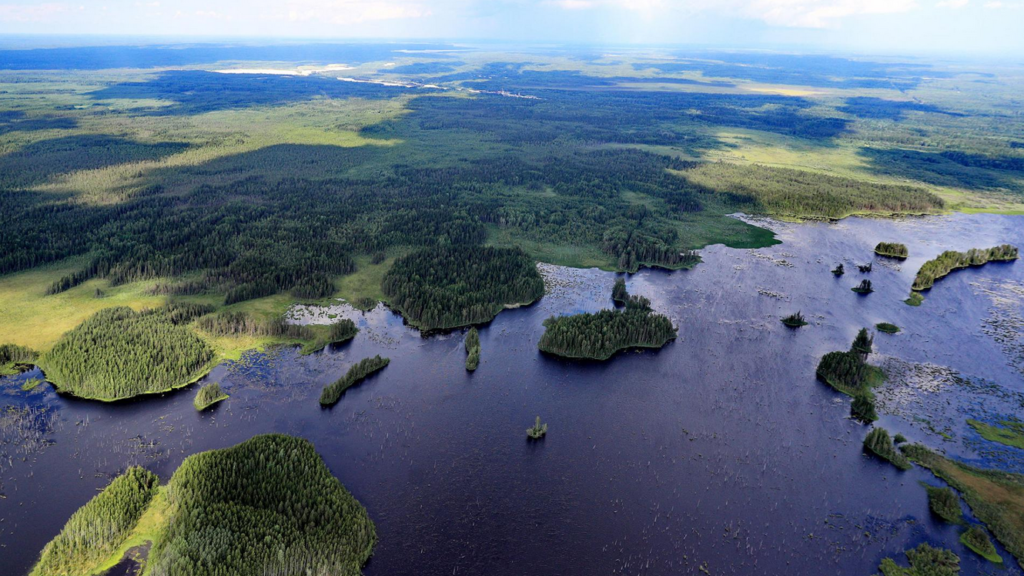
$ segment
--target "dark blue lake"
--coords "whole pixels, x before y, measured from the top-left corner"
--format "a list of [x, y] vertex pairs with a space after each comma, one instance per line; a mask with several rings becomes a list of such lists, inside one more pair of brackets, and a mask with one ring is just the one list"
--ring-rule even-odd
[[[0, 380], [0, 574], [23, 575], [71, 514], [128, 465], [143, 464], [166, 479], [187, 455], [240, 442], [258, 433], [280, 432], [309, 438], [337, 477], [367, 507], [380, 535], [367, 575], [702, 574], [779, 575], [874, 574], [880, 560], [925, 541], [955, 550], [966, 574], [1020, 574], [1002, 547], [1007, 568], [995, 568], [958, 544], [958, 529], [931, 517], [921, 481], [939, 484], [926, 470], [901, 471], [861, 452], [868, 427], [849, 419], [849, 400], [815, 379], [814, 368], [823, 353], [848, 347], [858, 329], [885, 321], [902, 327], [898, 335], [877, 334], [871, 360], [893, 376], [878, 393], [882, 426], [969, 462], [1024, 472], [1024, 452], [983, 441], [964, 423], [967, 418], [993, 420], [1019, 413], [1024, 403], [1024, 340], [1024, 263], [998, 264], [953, 273], [929, 291], [921, 308], [903, 304], [918, 266], [942, 251], [1011, 243], [1024, 246], [1024, 216], [953, 215], [924, 219], [882, 220], [851, 218], [836, 224], [767, 223], [783, 243], [761, 250], [704, 249], [702, 264], [689, 272], [644, 271], [628, 278], [629, 290], [648, 298], [679, 327], [679, 338], [660, 351], [626, 352], [605, 363], [572, 362], [544, 356], [536, 348], [547, 316], [608, 308], [615, 273], [542, 266], [550, 293], [533, 306], [504, 312], [480, 331], [483, 361], [475, 374], [464, 371], [463, 332], [424, 338], [383, 307], [366, 314], [346, 309], [362, 330], [351, 343], [307, 357], [290, 348], [249, 354], [242, 362], [218, 366], [211, 375], [232, 397], [201, 415], [192, 408], [193, 388], [142, 400], [110, 405], [58, 397], [47, 384], [27, 393], [20, 387], [34, 372]], [[350, 364], [374, 353], [392, 358], [390, 366], [348, 392], [332, 410], [318, 405], [320, 388], [342, 375]], [[906, 243], [912, 256], [903, 262], [873, 257], [873, 245], [882, 240]], [[546, 440], [528, 444], [524, 431], [538, 415], [550, 426]], [[794, 331], [780, 324], [779, 317], [800, 310], [811, 324]], [[862, 297], [849, 290], [863, 278], [871, 279], [876, 292]], [[328, 322], [327, 312], [299, 312], [296, 319]], [[843, 261], [848, 273], [837, 280], [829, 271]], [[855, 264], [873, 262], [873, 272], [861, 275]]]

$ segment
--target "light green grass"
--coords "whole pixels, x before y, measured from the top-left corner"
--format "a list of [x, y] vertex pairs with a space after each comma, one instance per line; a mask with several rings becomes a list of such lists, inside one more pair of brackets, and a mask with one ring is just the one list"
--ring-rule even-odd
[[1024, 449], [1024, 422], [1006, 420], [998, 422], [1003, 426], [993, 425], [969, 418], [966, 422], [986, 440], [1017, 448]]

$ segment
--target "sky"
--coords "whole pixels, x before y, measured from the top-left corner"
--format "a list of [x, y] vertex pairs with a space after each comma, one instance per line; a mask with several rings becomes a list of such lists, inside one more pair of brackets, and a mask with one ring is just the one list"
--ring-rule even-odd
[[740, 48], [789, 47], [818, 51], [838, 50], [871, 53], [989, 54], [1024, 59], [1024, 0], [380, 0], [0, 0], [0, 34], [81, 34], [159, 36], [254, 37], [347, 39], [400, 39], [491, 40], [526, 43], [707, 45]]

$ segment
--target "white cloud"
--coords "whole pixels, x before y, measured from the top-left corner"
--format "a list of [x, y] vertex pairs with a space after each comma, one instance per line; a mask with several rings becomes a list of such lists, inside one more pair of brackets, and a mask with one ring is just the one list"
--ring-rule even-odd
[[431, 10], [422, 2], [351, 0], [292, 0], [286, 4], [286, 18], [291, 21], [313, 21], [330, 22], [336, 24], [353, 24], [371, 21], [419, 18], [431, 15]]
[[[843, 19], [851, 16], [891, 14], [908, 12], [918, 7], [917, 0], [674, 0], [549, 0], [549, 2], [567, 9], [582, 9], [604, 7], [613, 7], [639, 11], [648, 13], [664, 9], [680, 12], [713, 12], [729, 16], [739, 16], [763, 21], [771, 25], [794, 27], [825, 28], [834, 26]], [[966, 3], [970, 0], [943, 0], [952, 4]]]
[[969, 4], [971, 0], [941, 0], [936, 6], [956, 9], [963, 8]]
[[669, 0], [550, 0], [546, 3], [555, 5], [566, 9], [573, 10], [596, 8], [601, 7], [612, 7], [635, 11], [646, 12], [661, 8], [665, 8], [670, 6]]
[[68, 11], [68, 7], [64, 4], [52, 3], [46, 3], [35, 5], [7, 4], [0, 4], [0, 21], [5, 22], [38, 22], [50, 20], [62, 13]]

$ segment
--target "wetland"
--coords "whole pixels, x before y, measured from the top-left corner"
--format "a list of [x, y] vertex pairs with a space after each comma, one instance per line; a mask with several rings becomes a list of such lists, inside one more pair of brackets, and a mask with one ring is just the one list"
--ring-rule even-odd
[[[586, 362], [545, 354], [538, 350], [546, 320], [612, 310], [616, 272], [538, 264], [546, 293], [533, 305], [503, 311], [477, 331], [479, 346], [486, 350], [474, 372], [466, 371], [466, 331], [424, 334], [382, 304], [364, 313], [345, 303], [296, 305], [287, 314], [288, 326], [327, 327], [348, 318], [358, 329], [354, 337], [306, 355], [298, 346], [271, 347], [220, 362], [190, 387], [110, 404], [58, 394], [50, 383], [23, 390], [25, 383], [45, 376], [37, 367], [0, 379], [0, 520], [4, 574], [25, 575], [73, 514], [131, 466], [143, 466], [166, 482], [192, 454], [236, 446], [261, 433], [287, 434], [309, 440], [333, 476], [365, 507], [378, 539], [364, 574], [539, 573], [679, 574], [704, 570], [712, 574], [872, 574], [886, 558], [901, 559], [924, 544], [956, 553], [962, 574], [988, 574], [991, 564], [961, 541], [963, 529], [933, 516], [921, 482], [958, 489], [973, 469], [1024, 473], [1024, 449], [986, 439], [973, 421], [1006, 428], [1024, 402], [1024, 374], [1017, 356], [1023, 341], [1012, 323], [1024, 313], [1024, 269], [1017, 265], [970, 267], [931, 288], [925, 308], [902, 304], [919, 266], [945, 251], [1024, 242], [1024, 218], [1013, 216], [958, 214], [889, 220], [851, 218], [835, 223], [796, 223], [741, 217], [774, 233], [781, 243], [755, 250], [713, 245], [701, 251], [702, 263], [688, 270], [645, 270], [623, 277], [629, 294], [644, 298], [678, 333], [664, 348], [622, 351], [609, 362]], [[879, 338], [854, 353], [886, 376], [873, 386], [879, 428], [944, 456], [929, 462], [939, 477], [920, 465], [904, 471], [863, 452], [870, 427], [850, 417], [850, 398], [816, 379], [816, 367], [827, 352], [849, 350], [861, 330], [885, 321], [900, 326], [900, 338]], [[908, 246], [909, 259], [873, 269], [873, 297], [861, 298], [828, 272], [838, 261], [853, 266], [870, 257], [879, 236]], [[346, 389], [343, 400], [327, 411], [317, 403], [322, 391], [365, 358], [391, 359], [372, 381]], [[996, 525], [993, 548], [1010, 574], [1022, 573], [1000, 539], [1013, 532], [965, 493], [964, 521]], [[202, 413], [192, 405], [199, 387], [216, 382], [227, 398]], [[522, 431], [540, 415], [553, 432], [541, 442], [529, 442]], [[799, 308], [809, 326], [791, 331], [778, 320]], [[61, 478], [61, 498], [52, 498], [52, 478]]]

